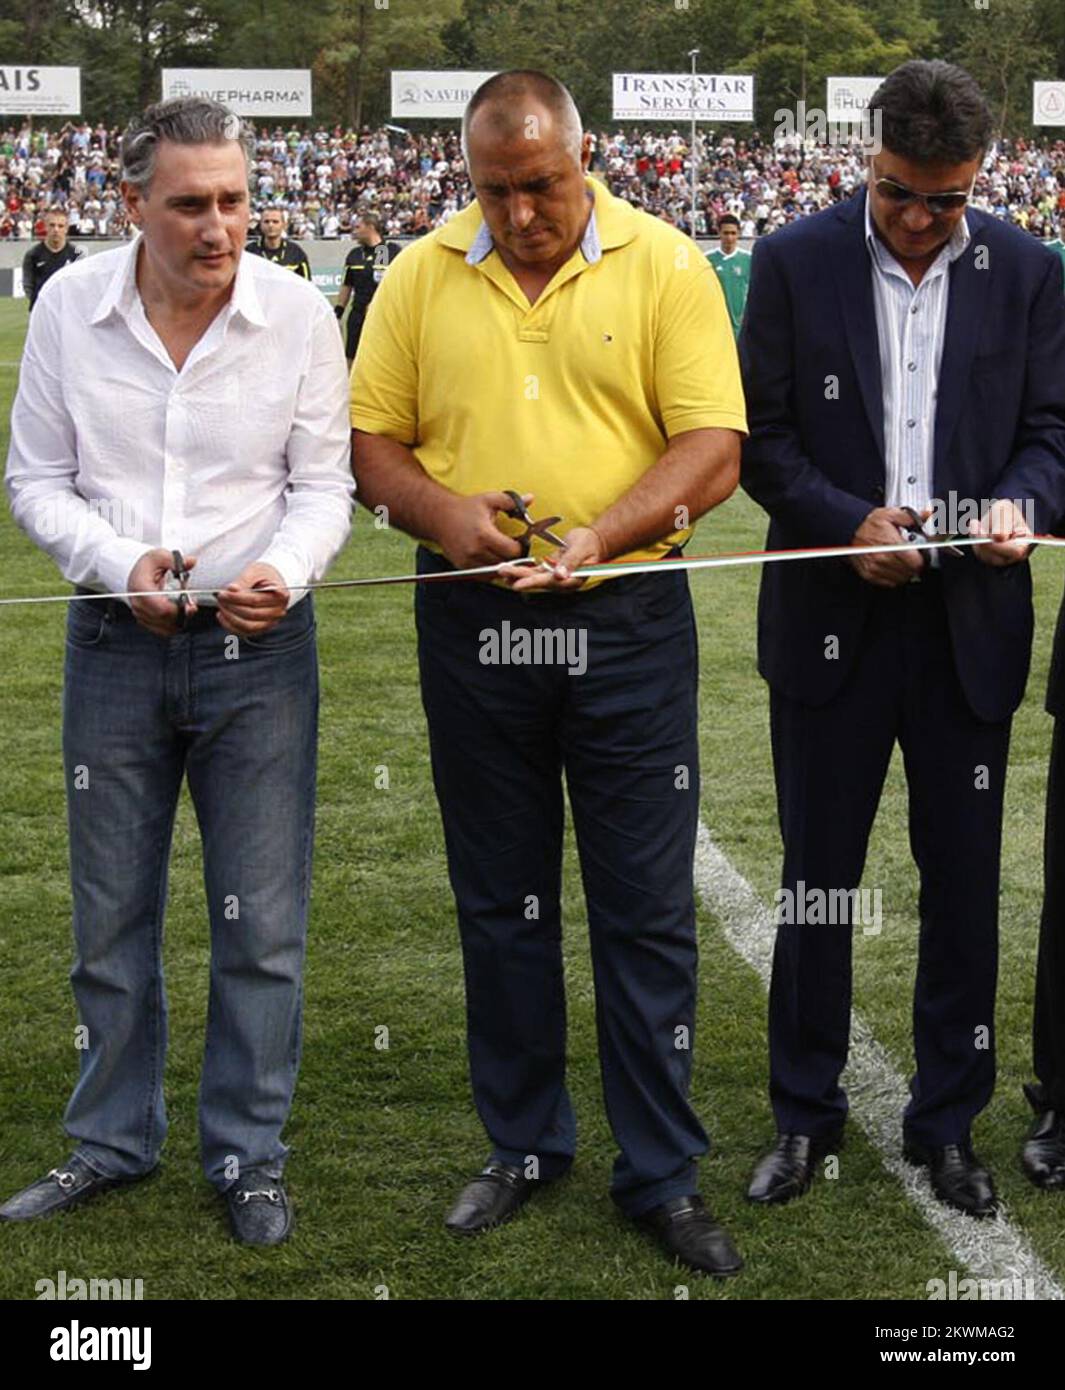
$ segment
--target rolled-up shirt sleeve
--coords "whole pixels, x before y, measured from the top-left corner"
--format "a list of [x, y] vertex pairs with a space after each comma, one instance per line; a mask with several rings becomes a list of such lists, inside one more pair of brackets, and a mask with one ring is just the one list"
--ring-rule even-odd
[[57, 366], [61, 359], [56, 296], [42, 295], [32, 315], [20, 368], [18, 391], [12, 410], [5, 484], [15, 521], [32, 541], [50, 555], [68, 581], [112, 592], [125, 591], [130, 570], [151, 547], [140, 541], [119, 535], [98, 506], [78, 491], [77, 430], [64, 398], [63, 384]]
[[300, 587], [320, 580], [349, 537], [355, 488], [351, 467], [347, 372], [342, 343], [332, 310], [323, 296], [316, 312], [286, 452], [289, 476], [284, 518], [260, 561], [276, 568], [291, 591], [289, 606], [304, 595]]

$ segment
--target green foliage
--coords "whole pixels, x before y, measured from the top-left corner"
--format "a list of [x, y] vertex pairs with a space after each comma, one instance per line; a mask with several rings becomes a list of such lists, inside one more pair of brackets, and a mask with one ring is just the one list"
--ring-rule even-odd
[[[916, 0], [901, 6], [861, 6], [848, 0], [763, 0], [763, 4], [746, 12], [744, 30], [748, 46], [736, 65], [738, 70], [756, 73], [756, 114], [763, 129], [768, 128], [773, 109], [803, 101], [810, 108], [824, 105], [826, 79], [829, 75], [864, 76], [884, 75], [907, 58], [919, 56], [933, 29], [919, 14]], [[888, 11], [887, 15], [870, 12], [877, 9]]]
[[158, 97], [162, 66], [310, 67], [315, 79], [315, 116], [324, 123], [377, 124], [390, 118], [390, 70], [395, 67], [490, 69], [531, 65], [553, 72], [571, 88], [588, 124], [610, 123], [610, 73], [619, 70], [687, 72], [689, 50], [697, 47], [702, 71], [754, 71], [759, 125], [768, 129], [775, 109], [805, 99], [809, 107], [822, 104], [826, 75], [883, 74], [908, 57], [944, 57], [971, 67], [1009, 131], [1028, 130], [1031, 79], [1065, 74], [1065, 9], [1060, 0], [753, 0], [742, 7], [731, 0], [321, 0], [314, 6], [269, 0], [0, 0], [0, 62], [80, 63], [87, 117], [123, 123], [134, 109]]
[[1030, 130], [1032, 92], [1031, 85], [1033, 79], [1054, 75], [1054, 55], [1050, 45], [1043, 40], [1038, 0], [987, 0], [987, 7], [975, 8], [959, 46], [957, 59], [982, 85], [1002, 130]]

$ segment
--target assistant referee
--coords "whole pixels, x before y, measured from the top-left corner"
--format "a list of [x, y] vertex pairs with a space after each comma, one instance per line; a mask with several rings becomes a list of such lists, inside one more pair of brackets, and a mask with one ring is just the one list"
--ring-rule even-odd
[[57, 208], [49, 210], [45, 215], [45, 239], [32, 246], [23, 259], [22, 276], [23, 291], [29, 302], [28, 307], [31, 312], [42, 287], [51, 276], [66, 265], [82, 258], [82, 251], [67, 243], [68, 221], [66, 211]]
[[345, 259], [344, 279], [336, 301], [335, 312], [339, 322], [351, 299], [351, 307], [348, 317], [346, 340], [346, 356], [350, 367], [355, 358], [366, 314], [388, 267], [403, 248], [397, 241], [383, 241], [381, 221], [375, 215], [365, 214], [359, 218], [354, 229], [357, 242]]
[[260, 214], [260, 236], [248, 242], [245, 249], [249, 252], [290, 269], [308, 281], [312, 278], [309, 260], [302, 248], [284, 236], [285, 218], [281, 208], [267, 208]]

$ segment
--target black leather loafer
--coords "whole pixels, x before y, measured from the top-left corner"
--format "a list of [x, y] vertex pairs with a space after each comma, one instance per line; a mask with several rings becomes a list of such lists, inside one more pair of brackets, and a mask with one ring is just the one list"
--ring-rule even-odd
[[71, 1209], [92, 1198], [112, 1189], [131, 1185], [149, 1174], [131, 1178], [109, 1178], [98, 1173], [76, 1156], [72, 1156], [63, 1168], [54, 1168], [44, 1177], [17, 1193], [0, 1208], [0, 1219], [12, 1221], [29, 1220]]
[[973, 1217], [982, 1218], [993, 1215], [997, 1206], [997, 1198], [991, 1174], [976, 1156], [970, 1142], [931, 1148], [906, 1137], [903, 1148], [903, 1157], [911, 1164], [928, 1168], [933, 1192], [942, 1202]]
[[811, 1185], [818, 1162], [828, 1154], [836, 1152], [843, 1146], [844, 1134], [842, 1128], [823, 1136], [811, 1136], [794, 1133], [780, 1133], [772, 1150], [761, 1159], [754, 1170], [747, 1194], [748, 1201], [761, 1205], [781, 1204], [803, 1195]]
[[1065, 1188], [1065, 1111], [1052, 1109], [1047, 1105], [1042, 1086], [1024, 1084], [1023, 1090], [1036, 1115], [1036, 1120], [1022, 1151], [1022, 1167], [1029, 1180], [1037, 1186], [1049, 1190]]
[[492, 1160], [472, 1181], [465, 1186], [445, 1219], [447, 1229], [458, 1235], [473, 1235], [497, 1226], [512, 1218], [523, 1205], [544, 1182], [527, 1178], [521, 1168]]
[[280, 1243], [288, 1237], [293, 1225], [292, 1209], [281, 1180], [262, 1171], [253, 1169], [248, 1171], [224, 1193], [233, 1235], [239, 1243], [256, 1246], [272, 1246]]
[[635, 1219], [637, 1224], [654, 1234], [665, 1251], [687, 1267], [720, 1278], [735, 1276], [743, 1267], [743, 1261], [725, 1230], [715, 1222], [698, 1193], [671, 1199]]

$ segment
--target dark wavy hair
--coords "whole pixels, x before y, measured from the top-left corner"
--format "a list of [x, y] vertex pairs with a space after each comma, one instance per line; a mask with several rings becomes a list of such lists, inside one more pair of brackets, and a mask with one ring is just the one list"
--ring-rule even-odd
[[980, 87], [964, 69], [941, 60], [911, 60], [896, 68], [878, 87], [869, 104], [870, 113], [879, 109], [881, 125], [880, 136], [885, 149], [916, 163], [962, 164], [977, 158], [986, 150], [992, 135], [992, 115]]

